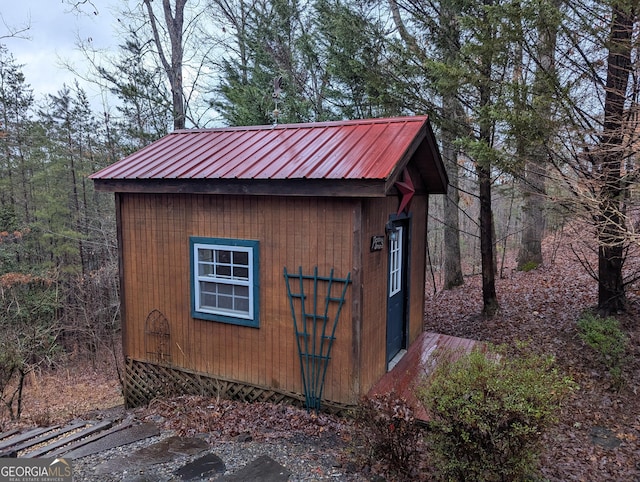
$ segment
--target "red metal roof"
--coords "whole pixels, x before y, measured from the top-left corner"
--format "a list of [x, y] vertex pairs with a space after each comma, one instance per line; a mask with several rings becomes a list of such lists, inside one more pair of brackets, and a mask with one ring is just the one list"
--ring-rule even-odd
[[[94, 180], [184, 180], [207, 179], [276, 180], [302, 179], [387, 180], [402, 168], [398, 163], [406, 162], [425, 138], [432, 135], [427, 116], [393, 118], [268, 126], [242, 127], [176, 131], [90, 176]], [[431, 162], [441, 162], [439, 157]], [[433, 144], [431, 137], [428, 142]]]

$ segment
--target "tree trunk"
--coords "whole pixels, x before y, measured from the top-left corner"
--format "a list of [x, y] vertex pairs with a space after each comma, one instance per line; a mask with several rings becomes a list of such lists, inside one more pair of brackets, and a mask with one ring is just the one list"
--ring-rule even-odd
[[480, 241], [482, 281], [483, 314], [487, 316], [493, 316], [497, 311], [499, 307], [495, 285], [495, 263], [492, 222], [491, 184], [490, 167], [477, 163], [476, 168], [479, 185], [480, 213]]
[[159, 58], [167, 76], [171, 88], [173, 111], [174, 129], [184, 129], [186, 124], [185, 102], [182, 73], [184, 49], [183, 43], [184, 11], [187, 0], [175, 0], [175, 13], [172, 12], [170, 0], [162, 0], [165, 23], [169, 36], [171, 52], [171, 58], [167, 59], [159, 31], [155, 14], [151, 5], [152, 0], [144, 0], [152, 30], [154, 42], [157, 49]]
[[522, 214], [523, 229], [521, 241], [517, 257], [517, 269], [521, 270], [526, 267], [533, 265], [537, 266], [543, 264], [542, 243], [546, 226], [546, 219], [544, 215], [546, 192], [546, 168], [543, 160], [530, 158], [525, 164], [525, 176], [521, 186], [523, 199]]
[[[480, 211], [479, 216], [481, 263], [482, 281], [483, 315], [491, 317], [499, 310], [495, 284], [496, 268], [494, 249], [494, 237], [492, 208], [491, 165], [487, 159], [476, 160], [476, 173], [478, 178]], [[489, 146], [491, 137], [491, 128], [488, 120], [484, 119], [480, 121], [479, 141]], [[481, 109], [489, 105], [490, 97], [488, 86], [484, 85], [480, 89], [480, 97]]]
[[625, 258], [626, 238], [626, 227], [624, 211], [624, 190], [622, 176], [622, 164], [625, 157], [624, 136], [624, 113], [631, 63], [632, 35], [634, 24], [634, 15], [630, 8], [626, 8], [618, 3], [613, 6], [607, 69], [606, 95], [604, 109], [604, 127], [600, 141], [601, 149], [600, 160], [596, 166], [601, 182], [598, 227], [599, 258], [598, 267], [598, 311], [604, 315], [625, 309], [625, 292], [622, 271]]
[[522, 184], [523, 206], [523, 229], [520, 247], [517, 258], [517, 267], [521, 270], [527, 265], [539, 265], [543, 263], [542, 245], [546, 224], [544, 213], [546, 193], [547, 160], [546, 151], [552, 119], [551, 105], [553, 97], [553, 78], [555, 74], [555, 55], [557, 36], [557, 20], [553, 20], [562, 0], [550, 0], [549, 8], [541, 8], [537, 23], [538, 41], [537, 58], [537, 66], [532, 91], [532, 102], [534, 113], [534, 121], [537, 125], [533, 126], [530, 139], [526, 146], [522, 147], [522, 156], [525, 162], [524, 177]]
[[444, 289], [450, 289], [457, 286], [461, 286], [464, 282], [463, 272], [461, 266], [461, 259], [459, 231], [459, 193], [458, 189], [459, 175], [459, 170], [457, 162], [457, 152], [453, 145], [448, 132], [443, 130], [442, 135], [443, 152], [442, 152], [449, 178], [449, 184], [446, 196], [444, 200]]
[[16, 413], [16, 419], [20, 419], [22, 413], [23, 403], [23, 395], [24, 383], [26, 376], [27, 372], [25, 370], [19, 369], [18, 388], [18, 393]]
[[[494, 245], [492, 202], [491, 157], [482, 155], [482, 157], [476, 160], [476, 173], [478, 178], [480, 211], [479, 216], [482, 281], [483, 315], [492, 317], [499, 309], [495, 285], [496, 271], [496, 261]], [[478, 87], [479, 101], [478, 110], [481, 114], [478, 121], [479, 131], [478, 141], [486, 149], [491, 149], [493, 125], [489, 113], [492, 101], [492, 73], [494, 58], [494, 53], [490, 47], [486, 46], [480, 58]], [[496, 33], [488, 18], [485, 18], [483, 38], [487, 42], [495, 37]], [[493, 6], [493, 0], [484, 0], [484, 5]]]
[[[442, 152], [449, 179], [449, 184], [444, 202], [444, 289], [449, 289], [464, 284], [464, 279], [461, 264], [460, 235], [459, 224], [459, 180], [458, 151], [454, 146], [464, 114], [458, 98], [459, 90], [458, 82], [451, 78], [451, 87], [443, 88], [442, 115], [443, 119], [442, 134]], [[447, 1], [441, 5], [439, 14], [440, 32], [441, 38], [438, 43], [441, 47], [443, 62], [451, 64], [459, 61], [460, 53], [460, 34], [455, 11]]]

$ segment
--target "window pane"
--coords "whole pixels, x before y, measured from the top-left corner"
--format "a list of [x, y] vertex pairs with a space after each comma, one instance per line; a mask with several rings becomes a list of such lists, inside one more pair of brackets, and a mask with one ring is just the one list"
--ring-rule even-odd
[[220, 295], [219, 297], [218, 295], [218, 308], [226, 310], [233, 310], [233, 297], [229, 296], [224, 296]]
[[245, 286], [235, 286], [234, 293], [234, 310], [242, 312], [249, 312], [249, 287]]
[[218, 284], [218, 291], [220, 294], [227, 295], [233, 295], [233, 285], [221, 284], [222, 283]]
[[402, 290], [401, 284], [402, 280], [402, 237], [403, 233], [402, 228], [398, 228], [394, 236], [390, 237], [389, 277], [389, 298]]
[[200, 249], [202, 248], [198, 249], [198, 260], [200, 261], [213, 262], [213, 250], [209, 249]]
[[235, 279], [248, 279], [249, 275], [249, 271], [248, 268], [240, 267], [234, 267], [233, 271], [233, 275]]
[[225, 250], [216, 250], [216, 262], [219, 263], [223, 263], [230, 264], [231, 262], [231, 255], [232, 255], [231, 251]]
[[216, 270], [216, 275], [222, 277], [226, 277], [230, 278], [231, 276], [231, 266], [227, 265], [217, 265]]
[[214, 308], [216, 305], [216, 296], [213, 294], [202, 294], [201, 298], [200, 303], [202, 307], [210, 307]]
[[249, 300], [247, 299], [241, 298], [237, 298], [236, 297], [235, 302], [234, 310], [242, 312], [249, 312]]
[[249, 262], [248, 257], [248, 253], [246, 252], [234, 252], [233, 255], [233, 263], [237, 265], [239, 264], [243, 265], [248, 266]]
[[248, 298], [249, 296], [249, 287], [247, 286], [235, 286], [234, 294], [238, 297], [244, 297]]
[[198, 274], [201, 276], [206, 276], [213, 275], [214, 269], [213, 271], [213, 266], [212, 264], [204, 263], [199, 263], [198, 268]]
[[200, 306], [214, 308], [216, 305], [216, 287], [215, 283], [200, 282]]
[[201, 293], [216, 293], [216, 283], [200, 281], [200, 287]]

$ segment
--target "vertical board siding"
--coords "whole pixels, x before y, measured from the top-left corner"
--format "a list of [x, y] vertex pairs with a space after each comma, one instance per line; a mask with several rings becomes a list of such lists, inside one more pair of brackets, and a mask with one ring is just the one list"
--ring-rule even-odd
[[[124, 260], [123, 258], [124, 246], [122, 234], [124, 229], [121, 211], [121, 196], [116, 192], [114, 196], [116, 216], [116, 225], [118, 256], [118, 273], [124, 273]], [[118, 287], [121, 301], [120, 306], [120, 315], [122, 322], [121, 326], [122, 334], [122, 341], [123, 351], [128, 343], [127, 336], [127, 331], [123, 321], [126, 319], [125, 300], [126, 296], [124, 289], [124, 280], [122, 276], [119, 276], [119, 282]]]
[[[353, 268], [353, 213], [358, 201], [327, 198], [303, 198], [150, 194], [119, 194], [121, 201], [123, 283], [126, 293], [124, 298], [126, 318], [125, 355], [146, 361], [144, 327], [146, 316], [154, 309], [160, 310], [168, 319], [171, 330], [172, 365], [224, 378], [301, 393], [302, 387], [300, 364], [282, 269], [297, 270], [300, 265], [308, 275], [316, 265], [321, 275], [328, 275], [332, 267], [337, 277], [345, 277]], [[190, 318], [190, 279], [189, 236], [259, 240], [260, 244], [260, 329]], [[324, 396], [329, 400], [351, 404], [358, 399], [352, 387], [352, 337], [351, 285], [339, 322], [327, 372]]]
[[410, 304], [411, 308], [410, 315], [411, 323], [409, 327], [409, 345], [413, 343], [420, 335], [424, 331], [425, 303], [425, 289], [427, 262], [427, 232], [428, 196], [425, 194], [415, 196], [411, 205], [413, 217], [412, 226], [411, 269], [410, 290]]
[[[388, 241], [386, 237], [385, 226], [391, 213], [395, 212], [398, 202], [396, 198], [369, 199], [363, 202], [362, 229], [363, 256], [362, 265], [363, 295], [362, 310], [363, 316], [361, 338], [362, 339], [361, 389], [365, 393], [386, 370], [386, 329], [387, 295]], [[385, 235], [384, 249], [372, 252], [368, 246], [373, 235]]]
[[361, 389], [360, 380], [362, 364], [361, 352], [362, 348], [362, 340], [361, 336], [362, 326], [362, 264], [363, 260], [362, 253], [363, 249], [362, 240], [362, 201], [360, 201], [357, 206], [354, 206], [352, 217], [353, 221], [352, 232], [352, 256], [354, 268], [352, 272], [352, 329], [351, 357], [354, 365], [351, 374], [351, 384], [355, 394], [361, 395]]

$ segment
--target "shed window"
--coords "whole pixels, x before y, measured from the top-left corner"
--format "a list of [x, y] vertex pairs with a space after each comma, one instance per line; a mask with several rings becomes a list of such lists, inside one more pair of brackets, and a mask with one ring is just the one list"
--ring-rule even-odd
[[191, 237], [192, 293], [192, 317], [197, 318], [256, 327], [259, 326], [258, 309], [258, 250], [258, 241]]
[[402, 262], [403, 256], [402, 252], [403, 244], [403, 230], [401, 226], [398, 226], [390, 237], [390, 261], [389, 274], [390, 278], [389, 285], [389, 297], [391, 297], [398, 293], [402, 290]]

